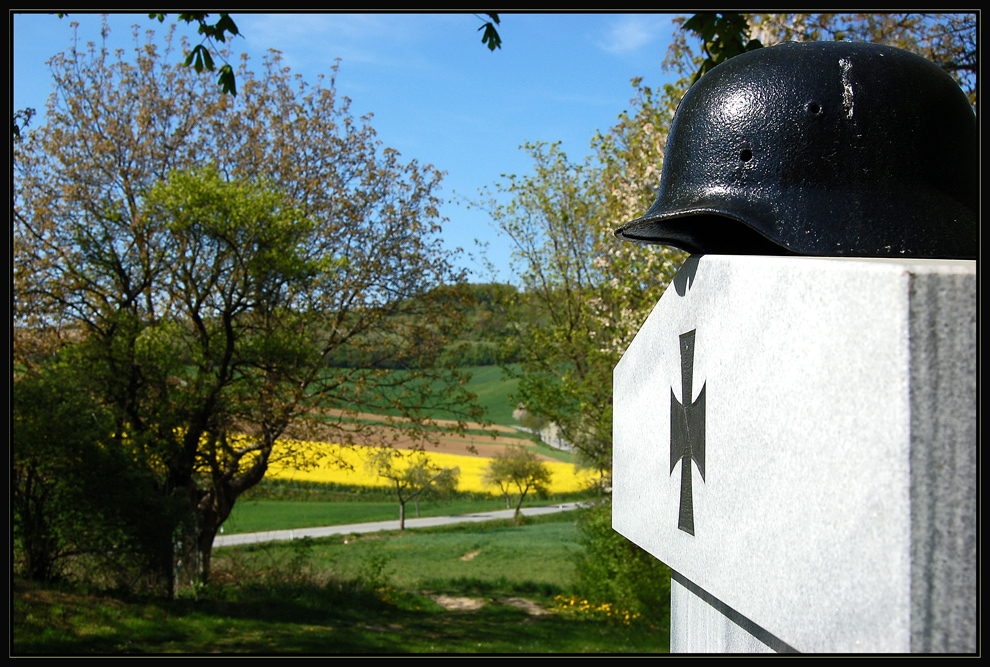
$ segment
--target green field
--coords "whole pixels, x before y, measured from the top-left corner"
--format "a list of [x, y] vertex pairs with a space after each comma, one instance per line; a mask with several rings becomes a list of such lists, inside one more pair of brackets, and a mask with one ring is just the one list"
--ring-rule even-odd
[[509, 397], [516, 390], [517, 380], [504, 378], [502, 369], [497, 366], [484, 366], [465, 369], [473, 375], [467, 386], [469, 390], [477, 395], [479, 404], [485, 409], [487, 417], [495, 424], [509, 426], [515, 426], [519, 423], [511, 416], [516, 406]]
[[[386, 521], [395, 521], [399, 519], [398, 501], [375, 502], [369, 501], [335, 502], [321, 501], [249, 500], [237, 502], [230, 517], [224, 525], [224, 534], [232, 534]], [[504, 501], [498, 498], [490, 498], [485, 500], [453, 500], [444, 502], [428, 501], [421, 502], [418, 516], [429, 517], [487, 512], [506, 509]], [[562, 501], [536, 499], [525, 503], [525, 508]], [[415, 503], [409, 502], [406, 508], [406, 520], [417, 517]]]
[[[399, 506], [393, 491], [387, 487], [343, 486], [305, 482], [265, 479], [237, 502], [230, 517], [224, 524], [224, 534], [232, 534], [399, 520]], [[506, 509], [504, 498], [483, 494], [461, 493], [454, 497], [445, 499], [428, 499], [420, 502], [418, 516], [428, 517], [488, 512]], [[524, 507], [592, 500], [596, 495], [591, 492], [542, 496], [533, 495], [527, 497]], [[416, 518], [418, 505], [411, 501], [406, 505], [406, 519]]]
[[[516, 390], [517, 380], [504, 378], [502, 369], [498, 366], [463, 367], [460, 370], [471, 375], [471, 379], [466, 385], [467, 390], [477, 395], [477, 402], [484, 409], [487, 419], [497, 425], [514, 426], [519, 423], [511, 417], [515, 406], [509, 395]], [[388, 402], [393, 399], [401, 399], [401, 383], [396, 383], [397, 387], [392, 394], [382, 393], [377, 403], [364, 406], [363, 411], [399, 416], [401, 412], [389, 406]], [[452, 419], [458, 416], [439, 407], [427, 411], [433, 419]], [[445, 385], [438, 381], [432, 385], [434, 394], [440, 395]], [[401, 370], [392, 370], [390, 374], [401, 377], [406, 372]]]
[[214, 561], [214, 583], [193, 595], [187, 590], [174, 601], [13, 582], [12, 654], [266, 654], [639, 653], [665, 653], [670, 646], [666, 626], [624, 616], [616, 606], [591, 606], [572, 596], [574, 556], [581, 548], [572, 516], [553, 514], [519, 527], [507, 521], [237, 547], [217, 551]]
[[575, 555], [581, 549], [572, 513], [562, 513], [521, 525], [508, 521], [495, 521], [484, 524], [456, 524], [438, 528], [383, 532], [313, 540], [297, 540], [295, 544], [282, 542], [224, 548], [216, 553], [216, 568], [221, 577], [223, 570], [258, 571], [273, 563], [285, 563], [304, 550], [308, 569], [318, 578], [334, 575], [351, 580], [365, 576], [370, 563], [382, 562], [381, 580], [394, 588], [463, 594], [464, 582], [471, 582], [506, 594], [528, 592], [545, 600], [568, 590], [573, 580]]

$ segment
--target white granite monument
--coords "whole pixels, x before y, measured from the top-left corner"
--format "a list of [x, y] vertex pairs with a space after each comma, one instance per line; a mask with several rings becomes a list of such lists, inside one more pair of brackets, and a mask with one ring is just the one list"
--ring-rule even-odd
[[977, 643], [977, 446], [976, 273], [974, 261], [869, 259], [705, 255], [687, 260], [614, 371], [613, 527], [672, 568], [671, 652], [976, 652]]

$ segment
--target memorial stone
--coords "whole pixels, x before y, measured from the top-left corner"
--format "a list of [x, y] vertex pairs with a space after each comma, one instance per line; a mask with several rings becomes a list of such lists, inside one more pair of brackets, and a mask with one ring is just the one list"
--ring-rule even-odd
[[973, 652], [976, 645], [976, 275], [973, 261], [850, 259], [710, 255], [688, 259], [614, 370], [613, 528], [673, 568], [671, 648], [672, 652]]

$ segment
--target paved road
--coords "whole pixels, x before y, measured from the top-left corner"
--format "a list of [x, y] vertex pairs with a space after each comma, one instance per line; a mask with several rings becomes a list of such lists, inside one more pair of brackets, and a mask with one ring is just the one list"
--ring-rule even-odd
[[[323, 527], [225, 535], [218, 535], [214, 541], [214, 548], [227, 546], [296, 539], [306, 537], [324, 537], [332, 535], [373, 532], [399, 529], [399, 520]], [[478, 522], [499, 519], [513, 518], [514, 509], [461, 515], [421, 518], [406, 518], [406, 528], [428, 527], [463, 522]], [[530, 516], [577, 509], [581, 503], [565, 503], [558, 505], [524, 508], [520, 512], [526, 516]]]

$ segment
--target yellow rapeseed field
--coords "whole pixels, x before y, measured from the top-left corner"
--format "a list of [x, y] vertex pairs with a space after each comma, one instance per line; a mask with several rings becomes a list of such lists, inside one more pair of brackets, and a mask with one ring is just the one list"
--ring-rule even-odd
[[[381, 486], [388, 482], [369, 470], [365, 463], [373, 448], [358, 446], [343, 446], [320, 443], [293, 442], [300, 452], [310, 451], [310, 459], [316, 458], [318, 463], [307, 470], [300, 470], [288, 464], [273, 462], [265, 476], [270, 478], [354, 485]], [[483, 485], [481, 476], [490, 459], [478, 457], [447, 454], [427, 451], [427, 455], [430, 461], [442, 467], [458, 467], [460, 471], [459, 490], [464, 491], [498, 494], [498, 490]], [[582, 490], [594, 482], [591, 471], [577, 469], [572, 464], [557, 462], [546, 462], [552, 474], [550, 491], [555, 494]], [[351, 469], [343, 468], [337, 464], [338, 459], [350, 465]], [[325, 452], [321, 457], [312, 456], [313, 450]]]

